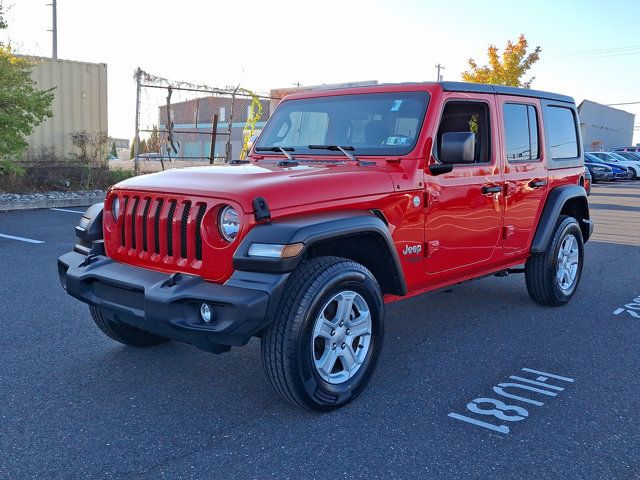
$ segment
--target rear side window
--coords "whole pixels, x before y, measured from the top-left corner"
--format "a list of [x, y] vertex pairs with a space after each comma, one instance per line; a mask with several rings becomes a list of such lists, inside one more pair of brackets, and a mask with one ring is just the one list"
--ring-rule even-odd
[[553, 159], [574, 158], [579, 156], [576, 124], [574, 115], [572, 109], [561, 107], [549, 106], [545, 108], [545, 127], [548, 135], [550, 152]]
[[506, 103], [503, 108], [505, 137], [506, 141], [507, 158], [510, 162], [525, 161], [531, 161], [539, 158], [538, 125], [535, 106], [530, 105]]

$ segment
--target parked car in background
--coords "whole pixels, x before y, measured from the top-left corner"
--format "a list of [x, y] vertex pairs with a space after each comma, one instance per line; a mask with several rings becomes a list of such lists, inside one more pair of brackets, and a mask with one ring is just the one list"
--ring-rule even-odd
[[630, 161], [614, 152], [589, 152], [590, 154], [599, 158], [609, 164], [614, 164], [621, 167], [630, 167], [633, 171], [633, 175], [632, 179], [640, 178], [640, 162]]
[[630, 161], [640, 162], [640, 152], [614, 152], [618, 155]]
[[[613, 167], [605, 164], [596, 157], [589, 158], [589, 154], [585, 154], [585, 168], [590, 174], [593, 183], [597, 183], [599, 181], [614, 181], [614, 176]], [[626, 170], [624, 171], [616, 167], [620, 175], [626, 176]]]
[[595, 156], [591, 153], [585, 153], [585, 166], [590, 164], [611, 167], [613, 175], [613, 180], [628, 180], [633, 178], [633, 171], [629, 166], [629, 168], [622, 166], [617, 163], [608, 163]]
[[584, 185], [583, 185], [588, 196], [590, 195], [591, 191], [592, 176], [591, 175], [589, 170], [585, 165]]
[[631, 146], [627, 147], [618, 147], [613, 149], [613, 152], [619, 153], [620, 152], [635, 152], [640, 153], [640, 147], [638, 146]]

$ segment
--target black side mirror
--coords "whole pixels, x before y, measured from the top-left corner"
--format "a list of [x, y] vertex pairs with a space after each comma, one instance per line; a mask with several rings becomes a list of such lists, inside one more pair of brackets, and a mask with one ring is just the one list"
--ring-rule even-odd
[[440, 162], [451, 165], [458, 164], [473, 163], [475, 156], [475, 134], [471, 132], [446, 132], [442, 134], [440, 153]]
[[429, 172], [430, 170], [431, 175], [436, 176], [444, 174], [449, 173], [454, 170], [453, 169], [453, 165], [451, 164], [432, 164], [428, 166]]

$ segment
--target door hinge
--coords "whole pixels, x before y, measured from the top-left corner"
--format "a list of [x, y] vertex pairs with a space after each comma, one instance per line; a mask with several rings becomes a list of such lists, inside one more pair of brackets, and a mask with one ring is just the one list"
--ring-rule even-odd
[[428, 241], [426, 244], [425, 253], [427, 257], [433, 256], [438, 249], [439, 251], [439, 241], [435, 240], [431, 240], [433, 241]]
[[515, 231], [515, 227], [512, 225], [507, 225], [503, 227], [503, 239], [506, 239], [513, 235]]

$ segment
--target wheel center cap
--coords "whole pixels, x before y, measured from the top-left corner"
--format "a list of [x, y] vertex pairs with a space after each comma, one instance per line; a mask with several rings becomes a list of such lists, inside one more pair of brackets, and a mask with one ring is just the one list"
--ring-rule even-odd
[[336, 334], [336, 338], [338, 343], [341, 343], [345, 340], [346, 336], [346, 329], [342, 327], [341, 327], [337, 330]]

